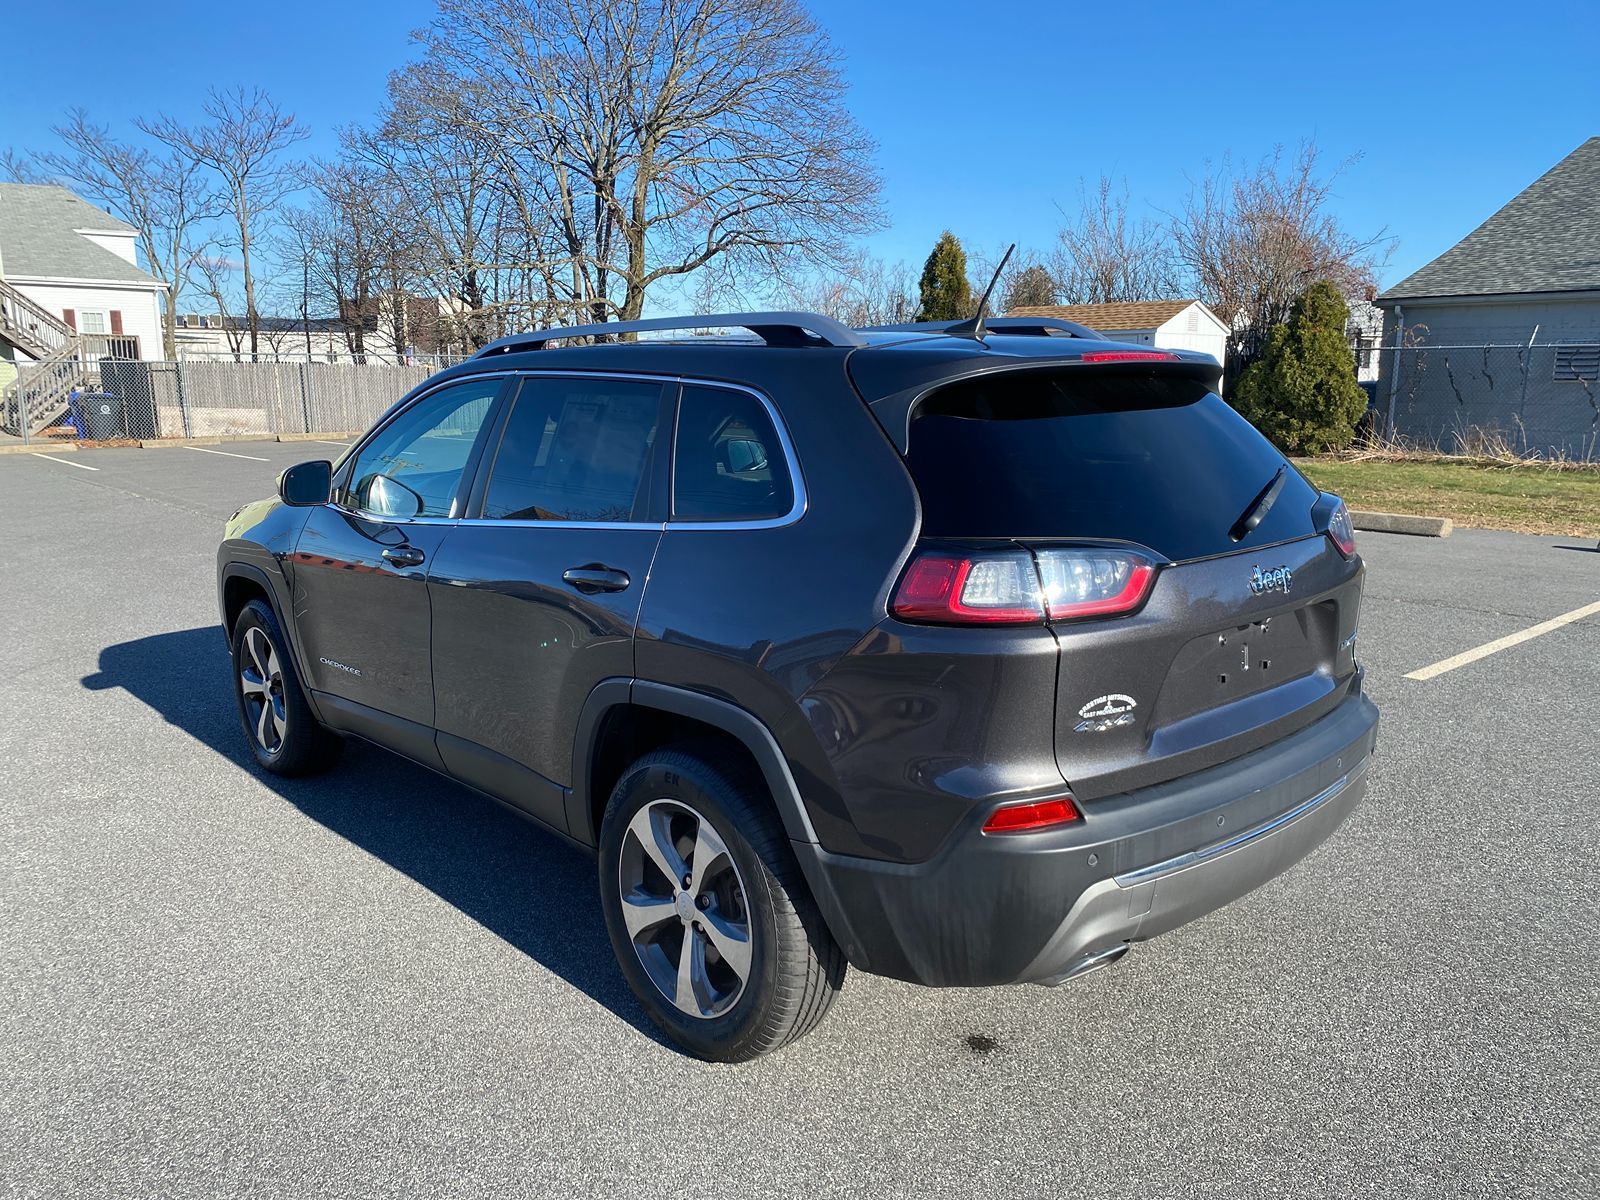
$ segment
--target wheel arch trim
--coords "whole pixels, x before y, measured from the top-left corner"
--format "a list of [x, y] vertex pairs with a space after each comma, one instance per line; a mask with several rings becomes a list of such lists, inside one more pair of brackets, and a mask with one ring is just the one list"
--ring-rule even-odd
[[[226, 598], [228, 583], [234, 579], [246, 579], [260, 587], [275, 616], [308, 704], [319, 721], [324, 719], [317, 701], [296, 634], [285, 614], [289, 609], [281, 592], [283, 580], [275, 584], [272, 577], [262, 568], [254, 564], [234, 561], [225, 564], [219, 573], [218, 588], [219, 615], [225, 622], [227, 613]], [[224, 623], [223, 632], [231, 653], [233, 629]]]
[[644, 680], [609, 678], [594, 686], [581, 711], [575, 737], [571, 787], [567, 799], [568, 824], [573, 836], [592, 842], [590, 781], [594, 753], [604, 718], [611, 709], [630, 704], [697, 720], [735, 738], [750, 752], [763, 776], [790, 841], [815, 844], [818, 839], [792, 771], [774, 735], [760, 719], [738, 705], [699, 692]]

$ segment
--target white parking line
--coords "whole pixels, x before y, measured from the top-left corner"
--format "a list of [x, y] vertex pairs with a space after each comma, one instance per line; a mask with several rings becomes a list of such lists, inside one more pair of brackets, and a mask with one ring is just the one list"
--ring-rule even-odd
[[211, 449], [203, 447], [185, 445], [182, 448], [191, 450], [260, 462], [271, 462], [269, 459]]
[[348, 447], [352, 443], [319, 439], [312, 439], [316, 443], [321, 444]]
[[79, 469], [94, 471], [101, 469], [72, 461], [58, 456], [41, 453], [30, 452], [31, 456], [75, 467]]
[[1560, 615], [1515, 633], [1491, 641], [1407, 674], [1404, 678], [1425, 681], [1498, 652], [1600, 612], [1600, 600]]

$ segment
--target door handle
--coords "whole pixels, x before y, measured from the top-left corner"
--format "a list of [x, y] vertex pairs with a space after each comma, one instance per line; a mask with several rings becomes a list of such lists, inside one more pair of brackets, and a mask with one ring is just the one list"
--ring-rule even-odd
[[382, 551], [382, 557], [392, 565], [403, 567], [413, 567], [421, 564], [425, 558], [424, 552], [418, 548], [408, 545], [387, 548]]
[[570, 568], [563, 572], [562, 580], [583, 593], [614, 592], [624, 590], [630, 585], [631, 580], [626, 572], [610, 568], [598, 563], [593, 563], [580, 567]]

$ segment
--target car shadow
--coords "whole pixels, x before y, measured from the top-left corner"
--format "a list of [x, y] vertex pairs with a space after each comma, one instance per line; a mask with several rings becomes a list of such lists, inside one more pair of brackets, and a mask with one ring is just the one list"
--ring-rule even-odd
[[247, 748], [232, 693], [230, 656], [220, 628], [208, 627], [155, 635], [106, 647], [99, 656], [99, 671], [80, 682], [92, 691], [121, 688], [191, 735], [207, 750], [247, 770], [300, 812], [406, 875], [660, 1044], [667, 1045], [628, 989], [617, 968], [597, 902], [593, 860], [517, 814], [406, 759], [352, 739], [338, 765], [325, 775], [287, 780], [259, 770]]

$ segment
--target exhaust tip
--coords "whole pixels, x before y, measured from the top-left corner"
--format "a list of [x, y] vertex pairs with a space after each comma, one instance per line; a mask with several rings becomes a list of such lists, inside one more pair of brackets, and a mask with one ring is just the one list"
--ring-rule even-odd
[[1112, 965], [1121, 960], [1131, 948], [1131, 943], [1122, 942], [1084, 955], [1076, 960], [1063, 971], [1052, 976], [1037, 981], [1040, 986], [1054, 987]]

